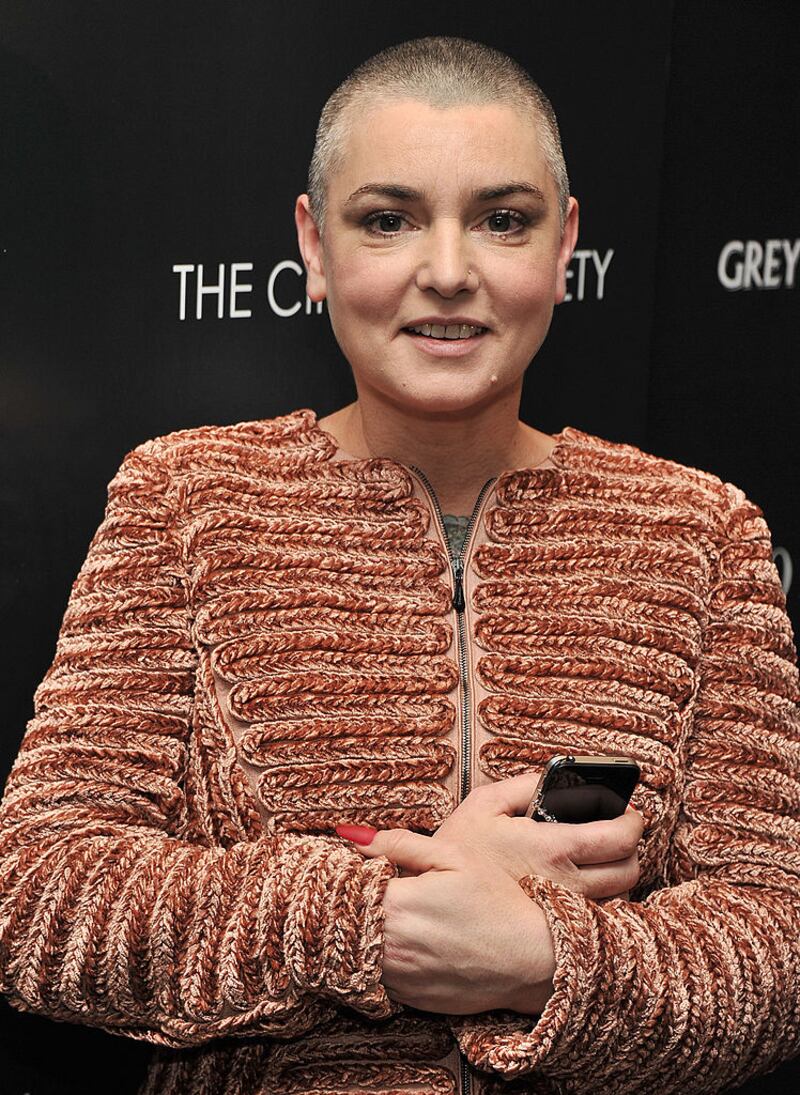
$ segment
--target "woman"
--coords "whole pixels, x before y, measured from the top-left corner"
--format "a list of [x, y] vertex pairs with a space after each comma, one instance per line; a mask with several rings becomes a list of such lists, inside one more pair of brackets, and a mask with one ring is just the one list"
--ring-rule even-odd
[[[160, 1043], [144, 1092], [598, 1092], [716, 1092], [772, 1067], [798, 1050], [798, 676], [792, 635], [762, 513], [731, 483], [567, 426], [553, 438], [518, 421], [521, 381], [561, 299], [578, 228], [551, 106], [525, 73], [500, 53], [456, 39], [423, 39], [386, 50], [357, 70], [328, 101], [320, 122], [308, 192], [296, 202], [297, 231], [312, 300], [326, 299], [337, 340], [352, 366], [359, 399], [321, 422], [309, 411], [229, 426], [184, 430], [138, 446], [110, 484], [108, 509], [72, 591], [53, 665], [45, 678], [3, 801], [0, 986], [15, 1006]], [[612, 822], [535, 826], [523, 815], [545, 761], [560, 751], [633, 755], [643, 768], [631, 811]]]

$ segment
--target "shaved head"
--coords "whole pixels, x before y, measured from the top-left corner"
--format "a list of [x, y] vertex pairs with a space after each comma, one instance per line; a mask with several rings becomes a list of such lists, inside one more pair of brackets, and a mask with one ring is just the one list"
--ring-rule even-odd
[[324, 106], [317, 129], [315, 145], [308, 176], [309, 206], [320, 233], [324, 230], [329, 180], [342, 164], [350, 134], [369, 111], [386, 103], [413, 99], [441, 109], [468, 104], [477, 105], [500, 103], [510, 106], [536, 126], [543, 154], [555, 185], [562, 229], [567, 214], [569, 194], [569, 184], [556, 117], [549, 99], [521, 66], [502, 52], [473, 41], [452, 37], [426, 37], [399, 44], [382, 51], [358, 66], [333, 93]]

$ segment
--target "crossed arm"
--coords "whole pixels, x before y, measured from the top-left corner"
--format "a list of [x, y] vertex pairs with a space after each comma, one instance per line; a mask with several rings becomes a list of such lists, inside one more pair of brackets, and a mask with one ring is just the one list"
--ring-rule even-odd
[[545, 914], [517, 883], [526, 876], [548, 878], [597, 902], [622, 895], [638, 882], [639, 873], [636, 849], [643, 827], [640, 815], [632, 807], [619, 819], [580, 825], [539, 825], [522, 816], [539, 781], [536, 771], [475, 789], [431, 838], [405, 830], [379, 830], [369, 844], [356, 844], [367, 858], [385, 856], [407, 876], [389, 880], [385, 895], [383, 982], [390, 998], [419, 1009], [460, 1015], [502, 1009], [538, 1016], [552, 994], [556, 966], [553, 940]]

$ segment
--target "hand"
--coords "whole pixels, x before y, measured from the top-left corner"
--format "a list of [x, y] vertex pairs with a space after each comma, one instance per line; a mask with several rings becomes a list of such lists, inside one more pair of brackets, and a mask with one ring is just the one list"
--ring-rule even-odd
[[533, 771], [474, 789], [439, 827], [433, 839], [444, 839], [480, 854], [505, 871], [516, 881], [528, 874], [548, 879], [596, 901], [617, 897], [628, 898], [628, 892], [639, 880], [638, 844], [643, 832], [642, 816], [632, 807], [617, 819], [576, 824], [538, 822], [523, 816], [536, 789], [540, 773]]
[[389, 879], [384, 898], [384, 946], [382, 982], [390, 999], [422, 1010], [453, 1014], [473, 1014], [501, 1007], [538, 1015], [554, 989], [551, 980], [555, 967], [552, 939], [544, 914], [508, 873], [485, 857], [445, 839], [426, 836], [403, 829], [379, 830], [369, 845], [356, 845], [366, 857], [384, 856], [412, 872], [409, 876]]
[[[538, 1014], [552, 990], [554, 963], [552, 940], [542, 910], [526, 896], [517, 882], [528, 874], [548, 879], [596, 901], [626, 896], [639, 879], [637, 847], [643, 831], [642, 817], [631, 807], [619, 818], [582, 824], [539, 823], [523, 816], [536, 787], [540, 773], [534, 771], [474, 789], [431, 838], [399, 829], [339, 834], [360, 841], [375, 834], [369, 844], [355, 843], [365, 856], [385, 855], [401, 868], [401, 878], [389, 880], [383, 905], [386, 912], [384, 982], [388, 994], [403, 1003], [433, 1011], [439, 989], [446, 995], [455, 991], [454, 1002], [440, 1009], [457, 1015], [504, 1006], [525, 1014]], [[440, 909], [441, 883], [430, 873], [431, 845], [443, 845], [447, 862], [460, 853], [459, 865], [477, 872], [480, 879], [494, 878], [495, 890], [472, 911], [448, 903]], [[476, 932], [488, 932], [487, 973], [482, 972], [483, 983], [470, 990], [464, 982], [471, 971], [456, 962], [476, 962], [469, 952]], [[515, 989], [509, 979], [508, 958], [524, 937], [531, 949], [528, 953], [532, 963]], [[441, 972], [432, 972], [438, 954], [454, 962], [447, 984], [438, 984]], [[523, 894], [528, 912], [509, 922], [504, 913], [519, 907], [518, 895]], [[409, 840], [427, 842], [426, 855], [402, 854], [411, 847]], [[495, 988], [499, 1003], [482, 1003], [481, 990], [492, 999]], [[429, 917], [434, 918], [427, 937], [412, 934], [425, 929]], [[509, 880], [518, 890], [514, 897], [506, 897]], [[499, 934], [503, 940], [498, 954], [495, 948]], [[519, 924], [529, 924], [527, 932], [520, 931]], [[405, 844], [389, 843], [398, 836]], [[485, 910], [493, 910], [486, 924]], [[413, 976], [414, 962], [421, 976]], [[505, 880], [501, 888], [496, 872]], [[427, 887], [408, 885], [427, 882]]]

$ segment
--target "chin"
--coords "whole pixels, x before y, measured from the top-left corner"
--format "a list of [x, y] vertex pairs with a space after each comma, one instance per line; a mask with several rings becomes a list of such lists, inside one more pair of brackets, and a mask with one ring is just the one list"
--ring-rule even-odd
[[499, 382], [491, 386], [488, 381], [477, 390], [473, 391], [465, 390], [458, 377], [453, 377], [448, 386], [450, 390], [442, 391], [440, 385], [435, 389], [421, 388], [412, 392], [406, 390], [399, 392], [395, 391], [382, 393], [390, 402], [401, 411], [423, 417], [459, 417], [479, 412], [494, 401], [508, 387]]

